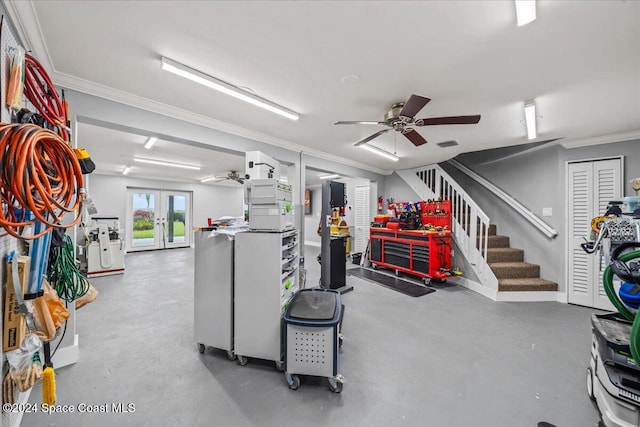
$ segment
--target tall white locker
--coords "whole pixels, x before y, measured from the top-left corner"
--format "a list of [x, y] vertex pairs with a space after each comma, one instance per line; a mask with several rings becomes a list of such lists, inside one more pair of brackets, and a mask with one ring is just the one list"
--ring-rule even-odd
[[290, 298], [298, 288], [298, 235], [296, 230], [281, 232], [244, 232], [236, 234], [235, 247], [235, 273], [234, 348], [240, 364], [245, 365], [248, 357], [275, 361], [278, 368], [282, 367], [281, 336], [281, 318]]
[[203, 353], [206, 345], [228, 351], [227, 355], [230, 359], [234, 359], [233, 346], [233, 292], [234, 284], [233, 275], [234, 253], [234, 243], [231, 236], [223, 235], [212, 235], [212, 229], [195, 232], [194, 271], [194, 312], [195, 317], [194, 330], [195, 340], [199, 347], [199, 352]]

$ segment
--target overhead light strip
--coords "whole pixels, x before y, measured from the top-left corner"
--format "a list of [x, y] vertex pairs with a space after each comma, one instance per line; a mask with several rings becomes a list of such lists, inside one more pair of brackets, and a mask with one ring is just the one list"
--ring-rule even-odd
[[229, 83], [167, 58], [162, 57], [161, 62], [162, 69], [170, 72], [240, 100], [295, 121], [299, 119], [299, 114], [294, 111], [261, 97], [246, 91]]
[[523, 26], [535, 20], [536, 18], [536, 0], [515, 0], [516, 13], [517, 19], [517, 27]]
[[202, 183], [204, 183], [217, 179], [217, 177], [213, 176], [211, 177], [204, 178], [199, 181]]
[[386, 158], [393, 161], [399, 161], [399, 157], [389, 152], [368, 144], [364, 143], [356, 146], [367, 150], [378, 155]]
[[200, 170], [200, 166], [186, 164], [169, 162], [157, 160], [137, 158], [133, 158], [135, 162], [151, 164], [166, 166], [181, 168], [195, 170]]
[[533, 140], [537, 137], [536, 120], [536, 107], [534, 101], [526, 101], [524, 107], [526, 127], [527, 129], [527, 136], [529, 140]]
[[322, 180], [333, 179], [340, 178], [340, 175], [338, 174], [327, 174], [329, 175], [325, 175], [319, 176], [319, 179]]
[[149, 149], [154, 145], [157, 140], [157, 138], [155, 137], [150, 137], [144, 145], [145, 150], [146, 149]]
[[127, 175], [129, 172], [131, 168], [130, 166], [125, 166], [125, 167], [122, 172], [123, 175]]

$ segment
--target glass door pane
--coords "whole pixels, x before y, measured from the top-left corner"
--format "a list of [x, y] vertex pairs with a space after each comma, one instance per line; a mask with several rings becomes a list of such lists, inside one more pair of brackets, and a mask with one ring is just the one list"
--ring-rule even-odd
[[165, 247], [182, 247], [190, 245], [190, 194], [185, 192], [175, 192], [163, 191], [162, 194], [164, 204], [163, 208], [164, 228], [164, 239]]
[[128, 251], [156, 249], [160, 248], [161, 239], [159, 233], [159, 205], [160, 201], [159, 192], [154, 190], [129, 189], [129, 204], [128, 208], [129, 214], [127, 220], [127, 247]]

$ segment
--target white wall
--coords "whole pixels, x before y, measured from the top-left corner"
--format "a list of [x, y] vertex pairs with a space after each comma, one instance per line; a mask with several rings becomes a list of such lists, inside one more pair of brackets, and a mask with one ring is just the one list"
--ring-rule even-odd
[[125, 228], [127, 201], [127, 187], [157, 189], [187, 191], [192, 192], [192, 225], [197, 226], [206, 225], [209, 217], [214, 219], [224, 215], [237, 216], [243, 216], [243, 187], [239, 185], [232, 187], [216, 185], [211, 185], [142, 179], [124, 176], [88, 175], [88, 190], [98, 210], [99, 215], [114, 215], [120, 218], [122, 228]]

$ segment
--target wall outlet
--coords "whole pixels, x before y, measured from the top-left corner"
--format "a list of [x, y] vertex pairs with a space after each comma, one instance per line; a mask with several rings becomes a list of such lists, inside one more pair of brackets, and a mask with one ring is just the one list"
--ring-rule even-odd
[[551, 217], [552, 215], [552, 208], [550, 207], [546, 207], [542, 209], [542, 216], [545, 217]]

